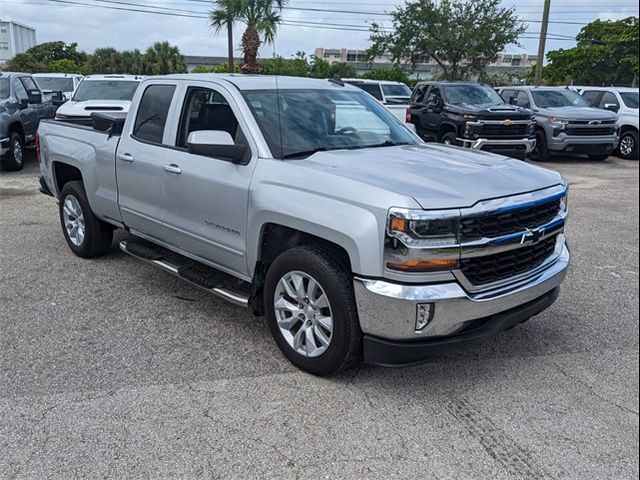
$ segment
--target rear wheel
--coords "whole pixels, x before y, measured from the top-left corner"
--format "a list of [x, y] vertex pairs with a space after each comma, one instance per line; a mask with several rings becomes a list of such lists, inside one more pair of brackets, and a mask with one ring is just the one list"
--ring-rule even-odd
[[24, 142], [20, 134], [16, 132], [11, 132], [9, 140], [9, 150], [1, 159], [3, 168], [8, 171], [18, 171], [22, 169], [24, 165]]
[[361, 334], [350, 273], [324, 249], [312, 246], [303, 246], [284, 251], [271, 265], [266, 275], [264, 291], [265, 311], [273, 337], [283, 354], [297, 367], [315, 375], [328, 375], [348, 368], [358, 363], [361, 346]]
[[533, 150], [530, 155], [531, 160], [536, 161], [545, 161], [549, 159], [549, 154], [547, 146], [546, 137], [545, 133], [539, 129], [535, 135], [536, 140], [536, 144]]
[[59, 202], [59, 212], [63, 233], [70, 249], [77, 255], [84, 258], [95, 257], [106, 253], [110, 250], [113, 236], [113, 228], [96, 217], [90, 207], [82, 181], [72, 181], [65, 184], [61, 192]]
[[624, 159], [631, 160], [636, 160], [639, 158], [638, 143], [638, 132], [629, 130], [622, 134], [619, 145], [618, 150], [619, 156]]

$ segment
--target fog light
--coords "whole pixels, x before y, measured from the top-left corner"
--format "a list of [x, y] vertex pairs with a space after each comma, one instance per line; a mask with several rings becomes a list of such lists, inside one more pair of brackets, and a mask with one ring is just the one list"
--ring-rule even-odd
[[433, 319], [435, 310], [435, 305], [432, 303], [424, 303], [420, 304], [417, 304], [417, 309], [415, 330], [419, 331], [423, 330], [426, 326], [430, 324]]

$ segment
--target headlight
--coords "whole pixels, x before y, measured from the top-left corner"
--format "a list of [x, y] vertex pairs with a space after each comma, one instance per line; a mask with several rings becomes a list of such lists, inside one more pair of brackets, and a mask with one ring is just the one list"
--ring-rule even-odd
[[569, 122], [566, 120], [559, 119], [556, 117], [551, 117], [549, 122], [552, 127], [562, 129], [565, 129]]
[[561, 212], [567, 213], [568, 211], [568, 189], [564, 196], [560, 199], [560, 208]]
[[385, 264], [389, 269], [407, 272], [424, 272], [438, 270], [446, 270], [457, 267], [459, 257], [458, 234], [460, 213], [456, 210], [440, 211], [430, 211], [399, 209], [391, 209], [388, 216], [387, 229], [387, 238], [385, 244]]

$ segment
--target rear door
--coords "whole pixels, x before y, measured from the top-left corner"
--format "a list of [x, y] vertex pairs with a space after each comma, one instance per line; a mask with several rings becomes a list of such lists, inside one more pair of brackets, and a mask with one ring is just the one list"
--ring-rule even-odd
[[162, 221], [163, 193], [163, 180], [166, 174], [165, 168], [170, 162], [171, 151], [165, 138], [165, 131], [174, 108], [177, 85], [169, 81], [155, 80], [144, 84], [137, 110], [131, 113], [135, 117], [122, 137], [116, 156], [119, 203], [121, 213], [124, 223], [132, 230], [161, 241], [169, 235]]
[[[250, 182], [257, 158], [256, 147], [248, 134], [248, 127], [232, 94], [225, 87], [209, 82], [190, 82], [181, 96], [184, 100], [176, 113], [180, 119], [173, 137], [173, 149], [170, 154], [170, 163], [174, 169], [173, 173], [165, 172], [162, 181], [162, 188], [164, 192], [164, 221], [171, 232], [172, 244], [180, 249], [197, 256], [224, 271], [247, 274], [246, 246], [247, 214]], [[228, 132], [237, 144], [248, 145], [246, 165], [234, 164], [222, 159], [189, 153], [187, 149], [187, 138], [192, 131], [219, 130]]]

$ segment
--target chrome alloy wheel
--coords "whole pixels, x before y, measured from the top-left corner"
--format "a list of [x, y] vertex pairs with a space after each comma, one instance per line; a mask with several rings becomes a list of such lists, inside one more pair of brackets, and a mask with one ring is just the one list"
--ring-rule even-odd
[[22, 146], [20, 141], [16, 138], [13, 143], [12, 147], [14, 160], [17, 165], [22, 165], [23, 161], [23, 151]]
[[318, 282], [309, 275], [300, 271], [292, 271], [282, 276], [276, 287], [274, 295], [274, 307], [276, 320], [282, 334], [290, 347], [299, 354], [311, 358], [320, 356], [326, 351], [331, 342], [333, 330], [333, 321], [330, 303], [324, 291]]
[[635, 141], [633, 135], [625, 135], [620, 142], [619, 149], [620, 153], [625, 157], [629, 157], [632, 153], [635, 147]]
[[72, 244], [78, 247], [82, 245], [85, 235], [85, 222], [83, 213], [78, 201], [73, 195], [67, 195], [64, 201], [63, 208], [63, 215], [64, 227]]

